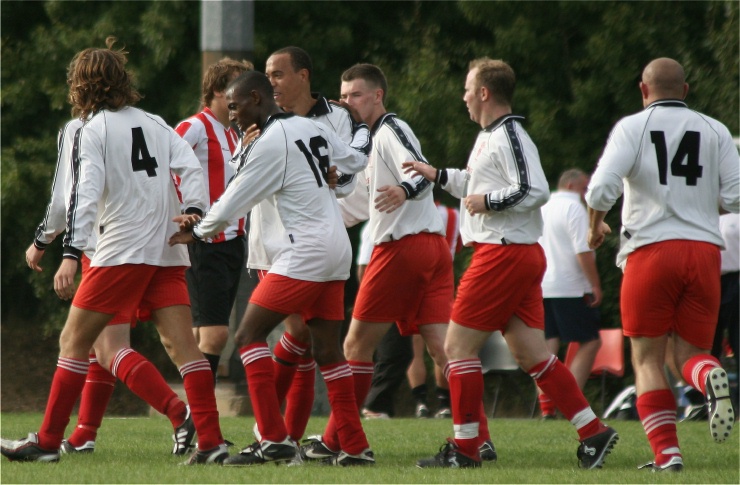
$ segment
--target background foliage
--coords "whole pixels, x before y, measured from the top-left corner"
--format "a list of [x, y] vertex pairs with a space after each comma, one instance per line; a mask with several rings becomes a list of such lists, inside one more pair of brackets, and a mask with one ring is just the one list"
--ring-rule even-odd
[[[738, 134], [738, 3], [734, 1], [694, 2], [453, 2], [257, 2], [255, 6], [255, 66], [262, 71], [269, 52], [287, 45], [299, 45], [311, 53], [315, 66], [313, 88], [332, 98], [337, 98], [340, 72], [358, 61], [380, 64], [389, 79], [388, 108], [407, 120], [415, 131], [430, 162], [438, 166], [463, 167], [478, 127], [470, 122], [461, 99], [468, 61], [484, 55], [509, 61], [519, 76], [514, 109], [529, 118], [525, 125], [538, 146], [546, 174], [553, 186], [560, 172], [573, 166], [592, 171], [612, 125], [621, 117], [642, 109], [637, 84], [642, 67], [654, 57], [671, 56], [684, 64], [690, 86], [689, 105], [726, 123], [732, 132]], [[125, 45], [141, 92], [146, 96], [139, 106], [161, 115], [172, 125], [197, 110], [200, 79], [199, 25], [200, 1], [81, 2], [71, 1], [22, 2], [2, 1], [2, 229], [2, 314], [58, 323], [67, 307], [49, 293], [60, 252], [56, 243], [45, 257], [43, 274], [34, 275], [25, 267], [23, 255], [45, 210], [55, 162], [55, 134], [69, 116], [65, 83], [66, 67], [76, 51], [89, 46], [103, 46], [105, 37], [113, 34]], [[618, 242], [613, 237], [598, 255], [605, 293], [604, 314], [606, 327], [619, 324], [618, 297], [620, 274], [613, 265]], [[615, 228], [620, 222], [616, 208], [607, 219]]]

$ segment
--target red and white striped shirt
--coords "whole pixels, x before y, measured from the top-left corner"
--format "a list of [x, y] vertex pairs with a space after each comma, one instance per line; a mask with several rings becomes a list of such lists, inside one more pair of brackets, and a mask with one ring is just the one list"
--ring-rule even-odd
[[[209, 204], [213, 205], [218, 198], [222, 195], [234, 174], [234, 169], [229, 163], [238, 145], [238, 135], [231, 127], [225, 128], [207, 106], [203, 111], [179, 123], [175, 130], [191, 147], [201, 164], [209, 196]], [[243, 217], [237, 220], [231, 221], [226, 229], [208, 240], [215, 243], [226, 241], [245, 234], [245, 218]]]

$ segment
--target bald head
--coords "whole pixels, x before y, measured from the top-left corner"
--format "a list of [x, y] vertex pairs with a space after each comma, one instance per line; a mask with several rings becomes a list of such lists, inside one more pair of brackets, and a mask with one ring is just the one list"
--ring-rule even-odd
[[646, 87], [643, 91], [643, 98], [647, 100], [646, 105], [660, 99], [684, 99], [688, 91], [688, 86], [685, 81], [685, 75], [683, 67], [675, 60], [668, 58], [659, 58], [650, 62], [643, 71], [641, 87]]

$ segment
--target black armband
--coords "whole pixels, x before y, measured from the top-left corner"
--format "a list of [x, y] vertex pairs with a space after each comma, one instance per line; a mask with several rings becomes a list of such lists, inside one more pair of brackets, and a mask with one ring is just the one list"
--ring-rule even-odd
[[490, 201], [490, 194], [485, 194], [484, 197], [484, 203], [487, 211], [493, 210], [492, 209]]
[[36, 239], [34, 239], [33, 244], [36, 248], [37, 249], [41, 251], [45, 251], [47, 244], [40, 241]]
[[435, 182], [438, 186], [442, 187], [447, 184], [448, 180], [448, 175], [446, 169], [437, 169], [437, 170], [435, 178]]
[[203, 216], [203, 211], [200, 209], [196, 207], [189, 207], [183, 212], [186, 214], [192, 214], [197, 215], [202, 218]]
[[63, 253], [63, 259], [73, 259], [77, 261], [81, 259], [82, 254], [82, 250], [75, 248], [71, 246], [64, 246]]

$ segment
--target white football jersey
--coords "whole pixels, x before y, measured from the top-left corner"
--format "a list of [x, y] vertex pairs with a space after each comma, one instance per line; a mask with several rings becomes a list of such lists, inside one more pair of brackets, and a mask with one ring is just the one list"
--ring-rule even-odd
[[535, 244], [542, 233], [543, 223], [540, 208], [549, 198], [549, 186], [542, 168], [537, 148], [521, 124], [522, 116], [506, 115], [496, 120], [479, 133], [469, 157], [466, 170], [446, 169], [441, 173], [440, 183], [443, 188], [461, 200], [470, 195], [485, 195], [488, 212], [470, 216], [462, 202], [460, 207], [462, 240], [466, 246], [474, 242], [492, 244]]
[[[373, 147], [370, 156], [368, 165], [363, 177], [358, 177], [357, 185], [351, 195], [339, 201], [346, 225], [351, 226], [367, 219], [370, 226], [371, 238], [374, 245], [403, 238], [405, 236], [426, 232], [445, 236], [445, 227], [434, 203], [432, 195], [433, 184], [419, 175], [410, 176], [404, 173], [401, 163], [415, 160], [427, 163], [421, 151], [419, 142], [409, 125], [392, 113], [386, 113], [376, 122], [372, 132]], [[380, 212], [375, 207], [374, 200], [379, 193], [377, 189], [384, 186], [401, 186], [406, 191], [407, 199], [401, 206], [391, 213]]]
[[628, 254], [638, 247], [661, 241], [677, 239], [708, 242], [723, 247], [723, 242], [719, 229], [719, 207], [736, 214], [740, 208], [740, 163], [738, 153], [728, 129], [720, 122], [690, 109], [681, 100], [661, 100], [651, 104], [639, 113], [623, 118], [614, 126], [589, 186], [586, 203], [595, 210], [608, 211], [624, 191], [622, 213], [621, 246], [616, 263], [623, 268]]
[[271, 198], [284, 228], [280, 235], [281, 241], [269, 272], [296, 279], [319, 282], [348, 279], [351, 261], [351, 248], [348, 236], [344, 227], [334, 191], [329, 188], [324, 177], [330, 165], [336, 165], [341, 172], [350, 174], [363, 170], [367, 163], [367, 156], [352, 148], [323, 126], [308, 119], [285, 113], [270, 116], [259, 136], [239, 153], [240, 165], [236, 175], [222, 196], [194, 229], [194, 236], [200, 239], [219, 232], [229, 220], [247, 213], [263, 200]]
[[73, 150], [73, 180], [67, 220], [67, 233], [64, 238], [65, 256], [77, 257], [86, 245], [97, 224], [100, 233], [95, 254], [91, 262], [91, 266], [110, 266], [126, 264], [145, 264], [157, 266], [190, 266], [186, 248], [180, 244], [170, 248], [168, 238], [178, 231], [178, 225], [171, 220], [182, 212], [171, 172], [182, 178], [180, 189], [185, 207], [203, 211], [207, 206], [207, 196], [201, 167], [190, 146], [159, 117], [134, 107], [125, 107], [117, 111], [100, 110], [76, 133]]
[[[248, 240], [248, 255], [247, 268], [262, 270], [269, 270], [277, 255], [285, 249], [283, 238], [284, 229], [275, 205], [271, 198], [266, 198], [251, 210], [250, 225]], [[331, 104], [322, 96], [316, 94], [317, 102], [305, 117], [321, 124], [337, 135], [337, 137], [355, 148], [366, 152], [369, 148], [370, 141], [368, 127], [364, 124], [355, 124], [347, 110], [343, 107]], [[340, 178], [339, 184], [335, 190], [337, 197], [345, 196], [355, 185], [354, 177], [349, 174]]]

